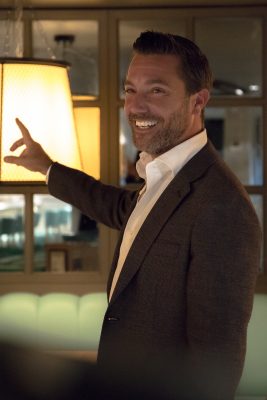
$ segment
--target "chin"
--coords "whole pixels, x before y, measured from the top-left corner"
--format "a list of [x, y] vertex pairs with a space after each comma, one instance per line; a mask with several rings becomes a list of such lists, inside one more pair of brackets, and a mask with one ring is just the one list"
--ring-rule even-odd
[[150, 152], [149, 151], [150, 147], [151, 149], [151, 144], [147, 140], [143, 140], [145, 139], [144, 136], [142, 138], [141, 135], [135, 135], [133, 139], [134, 144], [136, 148], [140, 151]]

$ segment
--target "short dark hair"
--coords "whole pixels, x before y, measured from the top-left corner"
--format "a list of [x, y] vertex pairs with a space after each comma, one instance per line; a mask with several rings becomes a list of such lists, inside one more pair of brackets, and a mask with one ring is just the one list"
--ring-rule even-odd
[[181, 36], [166, 33], [151, 31], [144, 31], [140, 35], [133, 44], [133, 49], [135, 53], [144, 54], [160, 54], [175, 55], [179, 57], [181, 62], [181, 66], [178, 71], [179, 75], [184, 82], [188, 94], [193, 94], [204, 88], [211, 90], [212, 86], [212, 73], [207, 58], [195, 43], [188, 39]]

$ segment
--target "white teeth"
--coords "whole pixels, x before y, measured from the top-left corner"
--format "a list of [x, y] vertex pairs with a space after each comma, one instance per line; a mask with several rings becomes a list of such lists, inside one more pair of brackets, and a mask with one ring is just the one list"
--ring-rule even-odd
[[153, 120], [151, 121], [140, 120], [136, 120], [135, 123], [137, 127], [141, 128], [145, 128], [155, 126], [157, 122]]

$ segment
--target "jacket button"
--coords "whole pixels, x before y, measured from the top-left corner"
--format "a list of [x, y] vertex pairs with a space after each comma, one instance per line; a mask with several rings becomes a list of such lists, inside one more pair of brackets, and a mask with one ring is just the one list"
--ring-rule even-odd
[[119, 318], [115, 317], [108, 317], [108, 319], [107, 317], [108, 321], [113, 322], [119, 321]]

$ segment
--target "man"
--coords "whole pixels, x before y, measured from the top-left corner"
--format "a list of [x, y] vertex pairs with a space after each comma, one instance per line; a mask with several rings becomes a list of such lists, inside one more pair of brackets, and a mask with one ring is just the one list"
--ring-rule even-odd
[[77, 207], [85, 214], [96, 220], [122, 232], [115, 253], [108, 284], [109, 305], [103, 323], [98, 359], [100, 365], [127, 365], [141, 370], [147, 365], [162, 366], [167, 375], [189, 380], [189, 386], [196, 398], [232, 400], [241, 375], [245, 356], [247, 326], [251, 313], [254, 289], [259, 266], [261, 234], [257, 217], [243, 186], [219, 157], [207, 138], [202, 115], [208, 100], [212, 82], [211, 74], [207, 59], [195, 44], [182, 37], [154, 32], [143, 32], [133, 45], [134, 53], [125, 82], [125, 112], [131, 126], [135, 145], [142, 152], [137, 165], [138, 174], [147, 182], [139, 193], [102, 184], [83, 173], [53, 162], [32, 138], [24, 125], [17, 121], [23, 137], [13, 144], [11, 151], [24, 144], [26, 148], [19, 157], [8, 156], [5, 160], [45, 174], [49, 171], [48, 187], [51, 194]]

